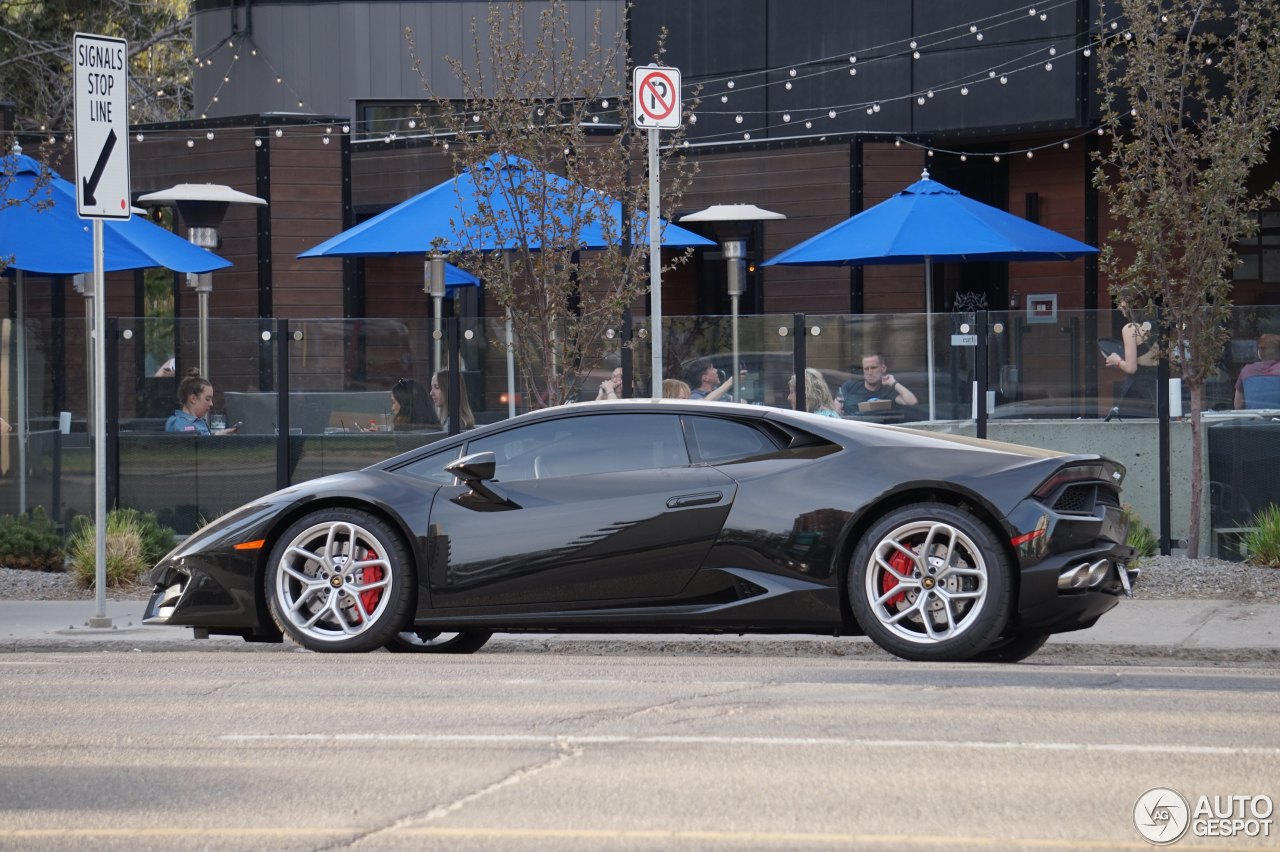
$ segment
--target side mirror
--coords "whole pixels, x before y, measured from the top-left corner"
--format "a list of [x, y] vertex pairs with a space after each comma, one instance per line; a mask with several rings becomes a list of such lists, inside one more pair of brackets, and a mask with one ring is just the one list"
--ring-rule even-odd
[[470, 486], [479, 481], [492, 480], [496, 471], [496, 459], [493, 452], [481, 452], [462, 457], [446, 465], [444, 470], [454, 475]]

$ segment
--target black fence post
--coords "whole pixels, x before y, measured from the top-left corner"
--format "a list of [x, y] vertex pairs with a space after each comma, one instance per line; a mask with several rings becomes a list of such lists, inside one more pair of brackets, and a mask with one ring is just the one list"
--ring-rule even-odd
[[1157, 394], [1159, 471], [1158, 476], [1159, 501], [1160, 549], [1161, 555], [1170, 555], [1172, 546], [1171, 525], [1171, 450], [1169, 388], [1169, 373], [1167, 359], [1162, 354], [1157, 363]]
[[[622, 380], [622, 398], [633, 398], [633, 382], [632, 315], [629, 307], [622, 311], [620, 342], [621, 349], [620, 356], [620, 365], [623, 371]], [[661, 388], [652, 389], [652, 396], [661, 396]]]
[[988, 423], [987, 392], [989, 385], [988, 373], [989, 367], [988, 311], [979, 309], [975, 314], [975, 329], [977, 340], [976, 367], [977, 391], [977, 404], [976, 437], [980, 439], [987, 439]]
[[807, 368], [807, 337], [806, 316], [802, 313], [795, 313], [793, 319], [793, 358], [795, 393], [795, 411], [807, 411], [805, 372]]
[[119, 506], [119, 397], [120, 393], [118, 339], [118, 318], [108, 317], [105, 322], [104, 364], [106, 397], [102, 402], [104, 406], [105, 441], [106, 505], [109, 511]]
[[275, 371], [277, 399], [276, 485], [279, 490], [290, 485], [291, 471], [290, 421], [289, 412], [289, 351], [288, 347], [289, 339], [288, 319], [276, 320], [274, 333]]
[[464, 390], [462, 384], [463, 378], [460, 366], [460, 347], [457, 316], [449, 316], [446, 321], [447, 342], [449, 357], [449, 384], [446, 403], [449, 411], [449, 420], [448, 435], [453, 436], [461, 432], [460, 404]]

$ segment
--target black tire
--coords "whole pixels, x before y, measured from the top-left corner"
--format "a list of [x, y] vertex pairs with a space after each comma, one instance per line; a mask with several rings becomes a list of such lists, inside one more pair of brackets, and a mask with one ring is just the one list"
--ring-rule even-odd
[[314, 512], [291, 525], [278, 539], [270, 555], [265, 578], [265, 592], [272, 617], [283, 633], [309, 650], [324, 652], [368, 652], [383, 647], [411, 621], [416, 599], [416, 571], [408, 548], [400, 534], [379, 518], [360, 509], [332, 508]]
[[443, 653], [466, 654], [474, 653], [486, 644], [493, 634], [487, 631], [466, 631], [455, 633], [443, 633], [434, 631], [414, 629], [397, 633], [385, 646], [386, 650], [393, 653]]
[[881, 648], [901, 658], [918, 661], [964, 661], [988, 649], [998, 640], [1011, 615], [1013, 583], [1008, 559], [994, 532], [969, 512], [944, 504], [922, 503], [896, 508], [874, 524], [856, 547], [847, 576], [847, 587], [854, 616], [870, 638]]
[[997, 663], [1004, 664], [1020, 662], [1035, 653], [1048, 641], [1050, 634], [1032, 633], [998, 639], [992, 646], [970, 658], [970, 662]]

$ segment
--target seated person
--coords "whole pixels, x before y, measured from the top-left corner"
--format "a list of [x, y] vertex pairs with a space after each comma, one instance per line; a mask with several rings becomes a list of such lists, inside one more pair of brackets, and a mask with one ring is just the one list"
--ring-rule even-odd
[[622, 398], [623, 376], [623, 370], [620, 365], [613, 370], [610, 378], [601, 383], [597, 395], [596, 400], [601, 400], [618, 399]]
[[190, 369], [179, 385], [178, 392], [178, 400], [180, 407], [166, 420], [165, 431], [177, 433], [192, 433], [200, 435], [225, 435], [232, 434], [239, 430], [237, 426], [211, 431], [205, 418], [212, 407], [214, 390], [210, 382], [202, 377], [197, 369]]
[[[812, 368], [805, 368], [805, 393], [806, 411], [828, 417], [839, 418], [840, 414], [836, 411], [836, 404], [831, 394], [829, 387], [819, 371]], [[795, 388], [796, 380], [793, 375], [789, 381], [788, 400], [792, 408], [796, 408], [796, 397]]]
[[[448, 407], [448, 402], [450, 375], [448, 369], [439, 371], [432, 376], [430, 391], [430, 397], [437, 410], [441, 415], [440, 422], [441, 428], [447, 431], [450, 429], [451, 417]], [[458, 420], [460, 430], [475, 428], [476, 422], [469, 403], [465, 386], [459, 388], [460, 410]]]
[[435, 424], [438, 420], [427, 391], [422, 384], [413, 379], [402, 378], [395, 383], [391, 390], [391, 410], [393, 415], [392, 428], [402, 430], [421, 428]]
[[733, 385], [735, 378], [731, 376], [722, 381], [722, 374], [709, 359], [700, 359], [693, 366], [690, 372], [693, 380], [688, 383], [691, 387], [691, 398], [696, 399], [733, 401], [732, 396], [726, 396], [727, 392]]
[[682, 399], [691, 399], [691, 388], [687, 383], [678, 379], [663, 379], [663, 398]]
[[848, 415], [857, 415], [859, 403], [881, 400], [890, 400], [896, 408], [918, 405], [918, 399], [915, 394], [899, 383], [893, 375], [887, 372], [888, 368], [881, 354], [873, 352], [863, 356], [861, 361], [863, 373], [862, 381], [853, 379], [844, 383], [840, 388], [838, 399], [842, 406], [841, 413]]
[[1242, 368], [1235, 385], [1234, 402], [1235, 409], [1242, 409], [1259, 406], [1257, 399], [1252, 406], [1245, 394], [1244, 383], [1246, 379], [1259, 376], [1280, 377], [1280, 334], [1262, 334], [1257, 341], [1258, 361], [1247, 364]]

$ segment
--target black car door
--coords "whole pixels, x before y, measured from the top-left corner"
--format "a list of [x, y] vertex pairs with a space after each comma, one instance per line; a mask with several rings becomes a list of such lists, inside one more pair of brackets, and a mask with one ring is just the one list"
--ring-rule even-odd
[[501, 505], [466, 498], [470, 489], [462, 485], [442, 487], [431, 506], [428, 576], [433, 607], [576, 603], [608, 600], [661, 598], [678, 594], [698, 569], [728, 515], [736, 490], [734, 481], [710, 466], [691, 466], [679, 416], [659, 413], [602, 412], [572, 415], [525, 425], [469, 442], [466, 453], [494, 452], [497, 462], [495, 481], [506, 501]]

